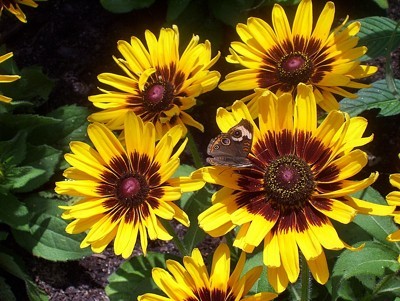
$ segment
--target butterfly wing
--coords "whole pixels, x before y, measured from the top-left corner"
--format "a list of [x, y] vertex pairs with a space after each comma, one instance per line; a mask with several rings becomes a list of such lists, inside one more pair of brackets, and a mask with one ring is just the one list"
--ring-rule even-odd
[[247, 157], [251, 149], [253, 133], [252, 126], [250, 122], [244, 119], [233, 127], [226, 133], [222, 133], [215, 138], [212, 139], [208, 145], [207, 152], [211, 157], [207, 158], [207, 162], [212, 165], [225, 165], [237, 167], [242, 167], [251, 166], [251, 161]]

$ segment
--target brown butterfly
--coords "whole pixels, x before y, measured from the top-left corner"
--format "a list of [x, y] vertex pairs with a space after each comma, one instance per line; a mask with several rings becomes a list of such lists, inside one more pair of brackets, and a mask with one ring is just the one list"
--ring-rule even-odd
[[210, 157], [206, 159], [209, 164], [214, 165], [222, 165], [236, 167], [247, 167], [252, 165], [251, 161], [247, 157], [251, 149], [253, 134], [253, 128], [251, 124], [248, 120], [242, 119], [238, 124], [229, 129], [227, 133], [221, 133], [210, 141], [207, 149], [207, 153]]

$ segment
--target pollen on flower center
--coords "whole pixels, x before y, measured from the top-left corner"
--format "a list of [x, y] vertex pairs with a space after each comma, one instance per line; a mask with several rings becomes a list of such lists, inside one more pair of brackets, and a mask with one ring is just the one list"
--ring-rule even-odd
[[313, 71], [313, 65], [311, 59], [306, 55], [300, 52], [294, 52], [286, 55], [282, 57], [277, 66], [278, 76], [281, 81], [293, 86], [297, 86], [298, 83], [308, 83]]
[[287, 155], [278, 158], [270, 163], [265, 173], [264, 179], [266, 196], [277, 207], [284, 211], [290, 209], [301, 208], [310, 197], [315, 187], [314, 177], [308, 164], [300, 158], [294, 155]]
[[116, 193], [118, 200], [128, 205], [133, 205], [140, 204], [146, 197], [149, 189], [145, 180], [140, 177], [136, 176], [130, 176], [120, 180], [116, 187]]
[[159, 82], [149, 83], [142, 94], [144, 104], [148, 110], [155, 111], [163, 111], [169, 106], [172, 101], [174, 97], [174, 90], [173, 86], [170, 82], [158, 81]]

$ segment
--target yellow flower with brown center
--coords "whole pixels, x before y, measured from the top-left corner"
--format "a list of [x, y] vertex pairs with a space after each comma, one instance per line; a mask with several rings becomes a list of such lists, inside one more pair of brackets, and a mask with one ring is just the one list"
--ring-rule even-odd
[[36, 8], [39, 5], [33, 0], [0, 0], [0, 16], [2, 13], [3, 9], [7, 10], [8, 11], [17, 17], [20, 21], [25, 23], [27, 22], [26, 17], [20, 6], [20, 4]]
[[168, 297], [157, 295], [152, 293], [148, 293], [138, 297], [138, 301], [234, 301], [267, 301], [275, 298], [277, 294], [266, 292], [258, 293], [252, 296], [245, 297], [253, 285], [259, 278], [262, 271], [262, 267], [256, 267], [242, 274], [246, 257], [243, 251], [232, 274], [230, 274], [230, 252], [227, 244], [220, 244], [214, 253], [212, 262], [211, 273], [209, 274], [199, 249], [194, 249], [191, 256], [185, 256], [183, 260], [184, 266], [173, 260], [168, 260], [166, 264], [168, 271], [160, 268], [154, 268], [152, 272], [153, 279], [157, 285]]
[[211, 45], [209, 40], [199, 44], [199, 37], [194, 35], [181, 56], [179, 52], [179, 34], [177, 25], [170, 28], [162, 28], [158, 40], [153, 33], [148, 30], [144, 33], [148, 50], [137, 37], [133, 36], [130, 42], [118, 41], [118, 49], [125, 59], [114, 58], [119, 67], [125, 72], [126, 76], [109, 73], [103, 73], [98, 76], [99, 81], [116, 89], [118, 91], [109, 91], [101, 88], [102, 94], [92, 96], [88, 98], [95, 106], [105, 110], [89, 115], [89, 120], [105, 123], [111, 129], [122, 129], [124, 114], [129, 111], [133, 111], [144, 120], [154, 123], [158, 139], [169, 129], [178, 123], [184, 126], [183, 136], [186, 134], [186, 125], [191, 126], [203, 131], [203, 125], [196, 121], [185, 111], [193, 107], [196, 103], [196, 97], [215, 88], [220, 78], [219, 72], [208, 70], [213, 66], [220, 56], [219, 52], [215, 57], [211, 58]]
[[[389, 193], [386, 197], [387, 203], [390, 205], [396, 206], [396, 209], [394, 219], [395, 223], [400, 224], [400, 191], [396, 190], [398, 191], [393, 191]], [[400, 173], [394, 173], [396, 174], [391, 174], [389, 178], [391, 185], [398, 189], [400, 189]], [[392, 233], [388, 236], [388, 240], [391, 241], [395, 242], [396, 241], [400, 241], [400, 230], [398, 230], [393, 233]], [[399, 256], [399, 260], [400, 262], [400, 258]]]
[[234, 102], [231, 113], [221, 107], [217, 112], [217, 123], [222, 132], [226, 132], [244, 119], [252, 124], [252, 146], [247, 158], [252, 164], [247, 167], [217, 166], [205, 167], [199, 170], [203, 175], [204, 181], [224, 186], [212, 196], [213, 205], [199, 215], [199, 226], [212, 236], [222, 236], [239, 225], [234, 245], [249, 253], [264, 242], [263, 260], [268, 269], [268, 280], [277, 292], [283, 291], [287, 286], [289, 281], [293, 283], [299, 278], [299, 249], [304, 256], [315, 280], [324, 285], [330, 276], [323, 249], [338, 250], [345, 248], [354, 249], [340, 239], [330, 219], [346, 224], [350, 223], [358, 213], [381, 215], [390, 215], [395, 207], [374, 204], [350, 196], [355, 192], [366, 188], [376, 180], [377, 174], [373, 173], [367, 178], [359, 181], [351, 180], [367, 163], [367, 155], [362, 151], [355, 148], [371, 141], [373, 137], [362, 137], [368, 122], [362, 117], [349, 118], [349, 114], [338, 111], [331, 111], [320, 125], [317, 124], [317, 110], [312, 87], [299, 84], [294, 105], [292, 95], [287, 93], [277, 97], [271, 92], [267, 91], [257, 99], [259, 111], [258, 118], [258, 127], [254, 122], [246, 105], [240, 101]]
[[159, 219], [171, 220], [175, 219], [186, 226], [190, 225], [186, 213], [173, 202], [180, 199], [182, 192], [200, 189], [204, 184], [203, 180], [187, 177], [171, 178], [180, 164], [179, 156], [188, 141], [183, 142], [179, 147], [175, 148], [182, 135], [183, 128], [179, 125], [171, 128], [156, 144], [154, 124], [144, 122], [130, 111], [124, 118], [125, 135], [123, 145], [106, 126], [97, 122], [88, 126], [88, 135], [94, 147], [82, 142], [72, 142], [70, 146], [72, 153], [66, 154], [65, 159], [72, 166], [63, 173], [67, 180], [56, 183], [56, 193], [82, 197], [77, 203], [70, 206], [61, 206], [65, 211], [61, 217], [65, 219], [74, 219], [66, 228], [67, 232], [73, 234], [79, 233], [89, 230], [81, 245], [82, 249], [90, 245], [93, 251], [97, 253], [102, 252], [109, 243], [114, 239], [114, 250], [116, 254], [125, 258], [130, 257], [139, 235], [142, 250], [145, 254], [149, 239], [171, 240], [172, 236], [166, 231]]
[[[0, 83], [6, 83], [13, 82], [21, 78], [17, 75], [1, 75], [0, 73]], [[0, 64], [13, 56], [13, 53], [11, 52], [5, 54], [0, 56]], [[0, 94], [0, 102], [4, 102], [7, 103], [11, 102], [12, 99], [11, 98]]]
[[[262, 19], [253, 17], [249, 18], [246, 24], [237, 24], [237, 32], [243, 42], [231, 42], [231, 54], [227, 56], [227, 62], [241, 64], [245, 69], [235, 71], [227, 75], [225, 80], [219, 85], [220, 89], [228, 91], [260, 89], [268, 89], [278, 95], [287, 92], [296, 93], [296, 88], [299, 83], [312, 85], [317, 103], [321, 108], [327, 111], [339, 109], [339, 105], [334, 95], [356, 98], [356, 94], [349, 92], [347, 88], [363, 88], [368, 86], [354, 80], [366, 77], [376, 72], [377, 68], [373, 66], [361, 65], [359, 59], [368, 49], [363, 46], [356, 47], [358, 42], [356, 35], [360, 29], [360, 23], [356, 22], [346, 25], [348, 18], [346, 18], [340, 26], [331, 31], [335, 12], [334, 2], [327, 2], [313, 29], [313, 12], [311, 0], [302, 0], [299, 5], [291, 28], [284, 10], [280, 5], [275, 4], [272, 13], [272, 27]], [[250, 101], [249, 106], [257, 105], [256, 101]], [[250, 100], [254, 97], [245, 97], [243, 101]], [[252, 112], [258, 110], [250, 108]]]

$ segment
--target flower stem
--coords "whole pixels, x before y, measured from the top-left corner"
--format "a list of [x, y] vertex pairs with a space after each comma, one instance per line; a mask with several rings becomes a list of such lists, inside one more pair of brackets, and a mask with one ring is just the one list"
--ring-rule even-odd
[[301, 301], [310, 301], [311, 290], [310, 283], [310, 273], [306, 259], [305, 259], [303, 255], [301, 258], [301, 287], [302, 285], [301, 292]]
[[188, 131], [187, 135], [188, 139], [188, 146], [193, 159], [194, 165], [194, 167], [198, 169], [202, 167], [203, 167], [203, 165], [201, 157], [196, 144], [190, 132]]

